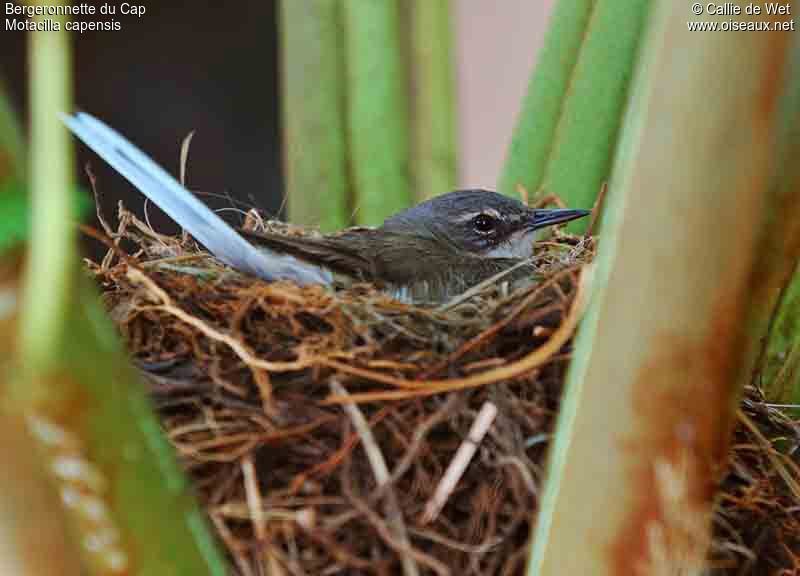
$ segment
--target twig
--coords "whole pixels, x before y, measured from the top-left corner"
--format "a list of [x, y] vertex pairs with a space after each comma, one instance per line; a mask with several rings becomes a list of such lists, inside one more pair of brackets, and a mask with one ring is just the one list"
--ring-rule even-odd
[[433, 395], [445, 392], [483, 386], [503, 380], [510, 380], [525, 374], [549, 361], [571, 337], [587, 305], [590, 289], [593, 266], [589, 265], [582, 272], [576, 295], [569, 313], [559, 327], [543, 345], [511, 364], [493, 369], [471, 377], [442, 380], [419, 381], [393, 377], [388, 375], [355, 367], [329, 359], [321, 359], [320, 362], [343, 372], [366, 378], [394, 386], [405, 390], [378, 391], [347, 395], [329, 396], [321, 404], [332, 404], [370, 402], [382, 400], [394, 400]]
[[[448, 418], [455, 407], [462, 399], [457, 396], [452, 394], [441, 407], [416, 428], [411, 442], [400, 462], [396, 466], [390, 478], [390, 485], [396, 482], [409, 469], [423, 444], [423, 442], [430, 431], [441, 422]], [[378, 493], [382, 494], [382, 488]]]
[[520, 313], [528, 308], [540, 295], [542, 291], [554, 285], [564, 277], [575, 271], [571, 268], [562, 271], [554, 275], [538, 286], [507, 314], [504, 315], [503, 318], [468, 341], [442, 361], [425, 371], [424, 377], [428, 377], [439, 372], [445, 367], [452, 364], [459, 358], [498, 332], [503, 328], [514, 320]]
[[[377, 483], [379, 489], [385, 488], [386, 505], [388, 517], [388, 524], [395, 537], [404, 548], [411, 548], [402, 514], [395, 495], [389, 484], [390, 476], [388, 468], [367, 421], [358, 407], [354, 404], [346, 404], [342, 407], [350, 418], [357, 433], [360, 438]], [[408, 576], [419, 576], [419, 569], [414, 558], [409, 553], [402, 553], [401, 558], [404, 574]], [[346, 396], [347, 392], [344, 388], [335, 378], [331, 378], [330, 387], [333, 393]]]
[[608, 183], [604, 182], [601, 187], [592, 210], [590, 222], [584, 237], [588, 238], [593, 235], [595, 225], [599, 217], [600, 212], [603, 206], [608, 187]]
[[257, 477], [251, 453], [249, 453], [242, 459], [241, 466], [247, 506], [256, 537], [259, 542], [264, 542], [266, 535], [266, 524], [261, 495], [258, 485]]
[[438, 312], [444, 312], [452, 308], [479, 293], [487, 287], [496, 283], [500, 280], [521, 267], [531, 264], [536, 256], [523, 260], [512, 266], [503, 270], [473, 286], [464, 292], [454, 297], [445, 303], [434, 309]]
[[191, 315], [174, 305], [167, 293], [141, 271], [132, 268], [127, 271], [131, 282], [143, 284], [148, 289], [155, 300], [163, 303], [153, 307], [170, 314], [195, 328], [208, 338], [221, 342], [229, 346], [238, 357], [252, 369], [257, 368], [275, 372], [302, 370], [314, 364], [315, 359], [311, 358], [287, 362], [271, 362], [262, 360], [251, 353], [248, 347], [241, 341], [236, 339], [213, 328], [198, 318]]
[[[767, 456], [798, 502], [800, 502], [800, 471], [791, 459], [784, 462], [784, 458], [779, 457], [779, 453], [775, 450], [769, 441], [747, 415], [740, 408], [736, 410], [739, 419], [755, 437], [765, 450]], [[795, 474], [790, 473], [786, 463], [791, 463]]]
[[427, 524], [435, 520], [444, 505], [469, 464], [480, 443], [492, 424], [497, 413], [497, 407], [492, 403], [487, 401], [483, 405], [473, 423], [466, 439], [462, 442], [433, 495], [427, 502], [422, 519], [422, 524]]

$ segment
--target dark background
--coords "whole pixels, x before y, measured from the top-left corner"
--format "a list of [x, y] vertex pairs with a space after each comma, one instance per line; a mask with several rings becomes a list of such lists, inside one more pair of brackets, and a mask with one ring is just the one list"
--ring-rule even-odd
[[[118, 7], [116, 16], [81, 16], [81, 20], [118, 20], [123, 30], [74, 34], [75, 58], [75, 108], [94, 114], [122, 133], [178, 178], [180, 147], [185, 136], [194, 129], [187, 168], [187, 183], [210, 207], [231, 207], [229, 195], [247, 207], [254, 206], [275, 215], [282, 203], [283, 191], [280, 148], [277, 12], [276, 1], [244, 0], [235, 3], [144, 0], [147, 11], [142, 17], [119, 15], [120, 2], [109, 2]], [[104, 213], [115, 227], [117, 201], [122, 199], [127, 207], [141, 216], [145, 198], [82, 144], [77, 146], [77, 168], [79, 185], [90, 189], [83, 167], [88, 160], [96, 177]], [[32, 32], [5, 31], [0, 36], [0, 74], [20, 117], [27, 125], [27, 39]], [[176, 232], [177, 226], [149, 202], [147, 209], [150, 222], [159, 232]], [[235, 224], [241, 217], [230, 210], [220, 215]]]

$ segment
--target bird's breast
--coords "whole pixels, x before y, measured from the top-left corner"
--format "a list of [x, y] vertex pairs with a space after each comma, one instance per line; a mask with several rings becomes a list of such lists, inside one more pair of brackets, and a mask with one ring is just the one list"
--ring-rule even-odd
[[[435, 304], [447, 301], [463, 293], [478, 284], [518, 264], [520, 260], [512, 259], [471, 258], [439, 268], [435, 273], [429, 270], [427, 274], [419, 274], [413, 279], [406, 282], [386, 283], [383, 288], [396, 299], [406, 302]], [[522, 280], [534, 278], [535, 269], [530, 265], [524, 265], [514, 269], [499, 282], [509, 282], [513, 285]]]

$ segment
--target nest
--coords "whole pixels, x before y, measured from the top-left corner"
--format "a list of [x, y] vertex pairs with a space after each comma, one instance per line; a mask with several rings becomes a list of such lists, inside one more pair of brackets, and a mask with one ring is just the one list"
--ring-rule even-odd
[[[594, 256], [594, 239], [558, 232], [537, 247], [538, 282], [512, 290], [500, 280], [467, 297], [436, 308], [401, 304], [366, 284], [340, 289], [258, 281], [223, 268], [201, 252], [189, 237], [162, 237], [120, 207], [120, 226], [114, 233], [103, 223], [116, 246], [100, 264], [90, 263], [111, 313], [147, 383], [166, 432], [182, 460], [235, 569], [242, 574], [381, 574], [422, 573], [475, 575], [524, 574], [530, 533], [571, 350], [569, 338], [580, 268]], [[779, 437], [798, 443], [798, 425], [770, 407], [751, 388], [744, 399], [730, 454], [730, 466], [714, 510], [714, 538], [707, 564], [714, 574], [788, 574], [800, 565], [800, 501], [792, 494], [772, 442]], [[441, 481], [461, 452], [467, 452], [464, 472], [448, 489]]]

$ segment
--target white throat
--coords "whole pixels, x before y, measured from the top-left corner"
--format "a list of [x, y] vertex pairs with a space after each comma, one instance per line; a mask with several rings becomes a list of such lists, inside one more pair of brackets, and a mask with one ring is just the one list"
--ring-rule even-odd
[[538, 230], [520, 230], [511, 235], [507, 241], [487, 251], [484, 255], [489, 258], [504, 258], [525, 259], [530, 258], [533, 254], [533, 249]]

